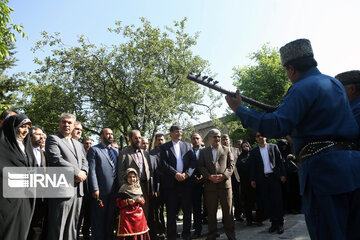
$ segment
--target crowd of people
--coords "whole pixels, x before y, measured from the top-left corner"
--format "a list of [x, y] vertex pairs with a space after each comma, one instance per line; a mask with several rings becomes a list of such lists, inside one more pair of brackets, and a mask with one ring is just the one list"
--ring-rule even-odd
[[[27, 116], [8, 109], [4, 114], [3, 137], [7, 137], [7, 144], [2, 144], [3, 154], [11, 162], [16, 153], [23, 166], [47, 167], [58, 166], [71, 166], [75, 169], [74, 178], [76, 193], [72, 198], [54, 198], [18, 199], [18, 209], [8, 208], [12, 220], [8, 223], [11, 228], [3, 228], [3, 239], [13, 239], [16, 235], [20, 239], [78, 239], [81, 231], [84, 239], [121, 239], [129, 236], [141, 234], [144, 239], [175, 239], [179, 235], [176, 231], [176, 222], [181, 211], [183, 216], [183, 229], [181, 236], [185, 239], [203, 236], [202, 225], [208, 222], [209, 228], [208, 239], [217, 237], [216, 216], [219, 198], [222, 209], [225, 232], [230, 239], [235, 239], [234, 220], [243, 221], [246, 215], [246, 225], [252, 225], [252, 210], [263, 211], [261, 217], [257, 214], [256, 223], [261, 226], [265, 218], [262, 200], [265, 200], [251, 183], [253, 166], [249, 161], [252, 156], [249, 143], [237, 140], [239, 148], [231, 147], [229, 135], [220, 133], [216, 128], [207, 133], [211, 147], [205, 147], [201, 135], [196, 132], [191, 135], [191, 144], [182, 141], [182, 130], [180, 126], [172, 126], [169, 133], [171, 140], [165, 144], [165, 135], [161, 133], [156, 134], [153, 150], [149, 151], [148, 138], [142, 137], [139, 130], [132, 130], [129, 134], [129, 146], [120, 151], [115, 143], [112, 130], [106, 127], [100, 131], [100, 143], [93, 146], [91, 138], [83, 138], [81, 145], [82, 125], [73, 115], [65, 112], [61, 115], [59, 123], [59, 134], [47, 136], [43, 128], [33, 125]], [[280, 154], [278, 166], [284, 166]], [[233, 198], [237, 203], [233, 212], [232, 204]], [[3, 159], [3, 166], [11, 166]], [[214, 156], [212, 148], [216, 148], [218, 151]], [[277, 197], [281, 198], [281, 185]], [[259, 190], [262, 183], [257, 180]], [[195, 231], [191, 237], [191, 226]]]
[[[358, 147], [360, 112], [360, 71], [353, 71], [340, 74], [334, 78], [321, 74], [317, 69], [310, 42], [304, 38], [285, 45], [280, 51], [281, 59], [288, 76], [293, 83], [281, 105], [272, 113], [263, 113], [242, 106], [242, 100], [238, 92], [235, 97], [226, 96], [227, 103], [240, 119], [243, 125], [256, 131], [254, 146], [239, 139], [232, 148], [229, 135], [223, 134], [217, 129], [212, 129], [206, 134], [210, 146], [204, 146], [202, 137], [197, 131], [192, 134], [189, 142], [182, 141], [182, 128], [178, 125], [171, 126], [168, 137], [172, 140], [166, 142], [164, 133], [156, 133], [153, 148], [149, 151], [149, 141], [137, 130], [131, 130], [128, 135], [129, 146], [121, 150], [114, 140], [113, 131], [109, 128], [103, 128], [100, 133], [100, 143], [93, 146], [91, 138], [83, 138], [81, 144], [82, 124], [70, 113], [61, 114], [59, 122], [59, 133], [47, 136], [43, 127], [34, 126], [28, 117], [13, 110], [5, 110], [0, 117], [0, 167], [70, 167], [74, 169], [74, 195], [66, 198], [6, 198], [0, 195], [0, 239], [65, 239], [69, 240], [78, 239], [81, 232], [84, 239], [165, 239], [174, 240], [180, 237], [187, 240], [204, 236], [211, 240], [219, 236], [217, 221], [218, 206], [220, 202], [224, 232], [228, 239], [235, 240], [236, 220], [248, 226], [255, 224], [261, 226], [268, 217], [271, 225], [267, 232], [282, 234], [284, 230], [284, 212], [299, 214], [301, 206], [300, 193], [303, 197], [302, 206], [311, 239], [360, 239], [358, 227], [360, 223], [360, 154]], [[289, 141], [282, 139], [275, 144], [267, 142], [267, 137], [282, 137], [287, 135], [295, 150], [293, 155]], [[183, 223], [182, 233], [178, 233], [176, 224], [181, 214]], [[208, 233], [202, 232], [202, 225], [208, 223]], [[1, 193], [4, 187], [1, 181]], [[3, 182], [3, 171], [0, 175]]]

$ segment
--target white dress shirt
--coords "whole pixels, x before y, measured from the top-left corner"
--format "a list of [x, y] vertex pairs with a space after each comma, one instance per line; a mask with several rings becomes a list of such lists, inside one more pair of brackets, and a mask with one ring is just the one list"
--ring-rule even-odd
[[212, 150], [212, 152], [214, 164], [216, 164], [216, 159], [218, 151], [218, 149], [211, 146]]
[[33, 152], [38, 166], [41, 166], [41, 151], [39, 146], [39, 148], [31, 147], [33, 148]]
[[72, 137], [70, 135], [69, 137], [65, 137], [65, 138], [68, 142], [74, 152], [75, 153], [76, 153], [74, 145], [72, 141]]
[[266, 144], [265, 147], [261, 147], [259, 146], [260, 151], [262, 158], [264, 166], [264, 173], [272, 173], [273, 171], [270, 165], [270, 162], [268, 150]]
[[176, 142], [172, 141], [175, 153], [175, 156], [177, 161], [176, 168], [177, 172], [182, 173], [183, 171], [183, 162], [181, 154], [180, 146], [180, 142], [179, 140], [176, 144]]

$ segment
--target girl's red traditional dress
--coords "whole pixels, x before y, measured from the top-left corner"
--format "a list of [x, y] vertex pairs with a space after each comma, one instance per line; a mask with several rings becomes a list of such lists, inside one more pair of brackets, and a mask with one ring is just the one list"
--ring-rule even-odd
[[118, 208], [120, 208], [119, 213], [119, 220], [116, 239], [119, 240], [149, 240], [150, 238], [149, 234], [149, 230], [142, 207], [140, 207], [144, 205], [145, 201], [141, 203], [137, 203], [129, 204], [128, 199], [130, 198], [125, 198], [123, 197], [117, 198], [116, 203]]

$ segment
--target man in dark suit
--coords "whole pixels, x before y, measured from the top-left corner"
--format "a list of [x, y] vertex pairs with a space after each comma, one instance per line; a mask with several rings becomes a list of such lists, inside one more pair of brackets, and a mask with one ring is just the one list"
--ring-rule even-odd
[[87, 161], [85, 157], [83, 148], [81, 143], [72, 138], [71, 134], [73, 130], [76, 119], [74, 115], [67, 113], [63, 113], [60, 118], [59, 127], [59, 133], [47, 137], [45, 149], [46, 149], [47, 161], [48, 166], [61, 167], [70, 167], [74, 169], [75, 195], [70, 198], [57, 198], [49, 199], [48, 240], [59, 240], [57, 239], [69, 240], [76, 239], [77, 229], [76, 229], [80, 213], [82, 197], [84, 195], [83, 184], [87, 177], [88, 167]]
[[150, 151], [149, 150], [151, 166], [150, 191], [149, 214], [148, 223], [150, 230], [150, 239], [165, 239], [166, 235], [165, 236], [166, 230], [164, 216], [164, 198], [161, 184], [160, 157], [160, 146], [165, 142], [164, 133], [157, 133], [155, 136], [155, 148]]
[[[83, 183], [84, 185], [84, 193], [81, 210], [80, 216], [77, 228], [77, 232], [78, 238], [79, 240], [80, 233], [80, 229], [83, 236], [83, 240], [87, 240], [91, 239], [90, 235], [91, 219], [91, 210], [90, 206], [91, 194], [89, 191], [89, 186], [88, 182], [89, 180], [87, 177], [87, 180]], [[82, 142], [85, 152], [85, 157], [87, 157], [88, 152], [90, 149], [92, 145], [92, 139], [88, 137], [84, 138], [83, 138]], [[74, 137], [74, 131], [82, 133], [82, 127], [81, 129], [78, 125], [78, 130], [75, 123], [75, 128], [72, 134], [73, 139]], [[79, 140], [82, 137], [80, 136]], [[79, 135], [79, 133], [76, 134]]]
[[[113, 239], [114, 237], [113, 231], [114, 227], [114, 214], [116, 193], [118, 189], [116, 180], [117, 174], [117, 166], [118, 150], [110, 145], [114, 141], [112, 129], [105, 128], [101, 130], [100, 135], [101, 143], [91, 147], [87, 155], [87, 157], [89, 164], [89, 175], [88, 179], [89, 185], [89, 190], [92, 196], [91, 203], [91, 221], [92, 239], [96, 240]], [[101, 200], [104, 206], [100, 207], [98, 203]]]
[[233, 240], [235, 239], [234, 222], [232, 211], [232, 196], [231, 177], [234, 167], [234, 157], [229, 148], [221, 145], [220, 142], [221, 135], [220, 131], [216, 129], [211, 129], [208, 134], [209, 141], [211, 145], [200, 151], [199, 162], [199, 170], [205, 180], [205, 198], [208, 215], [208, 234], [207, 239], [212, 240], [216, 239], [217, 227], [216, 212], [217, 214], [218, 199], [220, 202], [223, 214], [224, 224], [224, 229], [228, 239]]
[[141, 149], [141, 134], [139, 130], [131, 130], [129, 134], [130, 147], [124, 150], [119, 153], [118, 168], [118, 179], [119, 187], [126, 182], [125, 181], [123, 176], [125, 172], [128, 168], [134, 168], [137, 172], [140, 179], [140, 183], [144, 198], [145, 204], [143, 207], [144, 213], [146, 218], [148, 218], [149, 208], [149, 185], [151, 169], [150, 158], [149, 153]]
[[[29, 240], [36, 239], [46, 239], [47, 229], [48, 200], [40, 196], [36, 198], [35, 208], [30, 227], [27, 239]], [[45, 168], [46, 164], [46, 160], [44, 152], [41, 148], [41, 144], [43, 140], [44, 134], [41, 128], [37, 126], [32, 126], [29, 132], [33, 151], [35, 158], [35, 166], [41, 168]]]
[[[204, 181], [204, 179], [201, 174], [198, 168], [196, 168], [194, 172], [192, 177], [194, 182], [193, 187], [192, 197], [193, 211], [193, 229], [195, 230], [194, 235], [197, 238], [201, 237], [202, 227], [202, 219], [203, 215], [202, 206], [204, 191], [203, 185]], [[198, 164], [201, 149], [203, 149], [202, 142], [203, 144], [202, 138], [199, 133], [195, 132], [191, 135], [192, 149], [195, 155]]]
[[192, 182], [191, 177], [196, 167], [196, 160], [190, 144], [181, 141], [182, 133], [182, 129], [178, 126], [171, 126], [170, 131], [171, 141], [161, 145], [160, 157], [162, 172], [162, 182], [166, 200], [167, 218], [167, 238], [170, 240], [176, 239], [176, 216], [179, 204], [181, 206], [183, 213], [183, 228], [182, 235], [183, 239], [191, 239], [190, 232], [191, 227], [192, 193]]
[[250, 153], [249, 161], [251, 165], [250, 178], [252, 187], [257, 189], [260, 199], [258, 199], [258, 207], [264, 206], [267, 213], [270, 219], [271, 225], [269, 229], [269, 233], [277, 231], [278, 235], [284, 233], [283, 222], [283, 214], [282, 191], [281, 183], [286, 181], [285, 174], [285, 169], [283, 163], [281, 154], [276, 144], [271, 144], [266, 142], [266, 138], [261, 135], [258, 131], [256, 134], [256, 141], [258, 142], [258, 146], [251, 150]]

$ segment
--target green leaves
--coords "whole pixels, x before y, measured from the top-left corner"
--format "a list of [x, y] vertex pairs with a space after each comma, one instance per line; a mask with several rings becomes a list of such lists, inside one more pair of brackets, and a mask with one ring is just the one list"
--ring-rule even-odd
[[15, 34], [11, 31], [11, 29], [19, 33], [23, 37], [27, 38], [26, 34], [23, 31], [23, 27], [24, 26], [20, 25], [11, 24], [12, 20], [10, 17], [10, 13], [15, 10], [12, 8], [6, 5], [10, 2], [7, 0], [1, 0], [0, 3], [0, 62], [5, 60], [9, 55], [8, 51], [9, 47], [9, 41], [11, 42], [15, 42], [16, 40]]
[[[281, 61], [277, 49], [269, 46], [269, 44], [265, 44], [256, 52], [250, 53], [249, 58], [255, 63], [246, 66], [233, 68], [234, 72], [233, 77], [234, 81], [233, 85], [239, 89], [243, 95], [247, 96], [259, 101], [272, 105], [279, 105], [291, 84], [287, 77], [285, 72], [281, 64]], [[223, 128], [229, 129], [229, 134], [233, 140], [242, 139], [251, 143], [254, 141], [255, 132], [250, 129], [244, 129], [235, 114], [230, 111], [222, 121]]]
[[[40, 67], [32, 78], [36, 85], [29, 88], [29, 101], [26, 105], [26, 109], [31, 112], [30, 117], [39, 114], [34, 105], [43, 95], [46, 104], [42, 108], [60, 115], [60, 109], [76, 113], [77, 117], [83, 119], [85, 127], [98, 132], [103, 127], [109, 127], [124, 134], [133, 129], [138, 129], [144, 134], [151, 136], [159, 126], [165, 126], [179, 120], [185, 116], [189, 118], [195, 117], [198, 113], [193, 106], [203, 101], [203, 90], [196, 84], [186, 79], [187, 74], [191, 71], [196, 72], [205, 72], [209, 64], [198, 56], [194, 56], [191, 49], [196, 43], [197, 35], [193, 36], [185, 32], [186, 19], [179, 22], [174, 22], [174, 27], [167, 27], [163, 30], [157, 27], [153, 27], [145, 18], [141, 18], [141, 26], [130, 25], [122, 26], [121, 22], [116, 22], [115, 28], [108, 30], [119, 36], [119, 44], [110, 46], [97, 46], [91, 43], [83, 36], [78, 37], [78, 46], [69, 46], [63, 43], [58, 33], [53, 35], [43, 32], [43, 39], [37, 42], [34, 48], [34, 52], [47, 48], [51, 49], [52, 54], [42, 59], [35, 58]], [[50, 99], [55, 96], [48, 91], [58, 90], [54, 106]], [[51, 132], [57, 129], [52, 127]]]
[[242, 67], [233, 67], [234, 73], [233, 77], [235, 81], [234, 84], [244, 95], [271, 105], [279, 105], [291, 84], [287, 77], [285, 72], [282, 67], [280, 58], [277, 49], [269, 47], [266, 43], [259, 51], [250, 54], [249, 58], [254, 61], [254, 65], [250, 65]]

